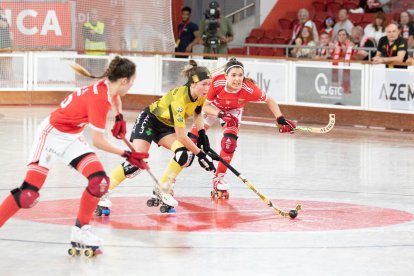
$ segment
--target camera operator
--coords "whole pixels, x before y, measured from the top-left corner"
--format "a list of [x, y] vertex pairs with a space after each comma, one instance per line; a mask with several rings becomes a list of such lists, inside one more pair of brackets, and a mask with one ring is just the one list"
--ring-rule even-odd
[[[200, 32], [201, 36], [200, 43], [204, 45], [204, 53], [215, 54], [228, 54], [228, 49], [227, 44], [233, 40], [233, 29], [232, 25], [228, 19], [220, 14], [220, 10], [219, 5], [216, 1], [212, 1], [209, 5], [209, 9], [205, 13], [205, 19], [202, 20], [200, 24]], [[207, 59], [208, 57], [204, 57]]]

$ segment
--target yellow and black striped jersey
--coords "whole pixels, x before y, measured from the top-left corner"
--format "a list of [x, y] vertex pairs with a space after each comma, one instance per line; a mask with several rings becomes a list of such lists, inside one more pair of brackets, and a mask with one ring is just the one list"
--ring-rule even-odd
[[190, 90], [188, 86], [181, 86], [171, 90], [157, 101], [151, 104], [149, 107], [150, 112], [157, 117], [160, 121], [169, 126], [174, 127], [181, 127], [185, 128], [185, 120], [194, 113], [197, 108], [201, 109], [205, 101], [205, 97], [194, 99], [191, 97]]

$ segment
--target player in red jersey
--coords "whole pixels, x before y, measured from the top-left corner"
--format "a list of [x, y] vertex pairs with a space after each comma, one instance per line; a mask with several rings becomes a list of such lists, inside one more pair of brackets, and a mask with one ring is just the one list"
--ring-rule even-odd
[[[293, 132], [296, 126], [293, 122], [284, 118], [277, 103], [263, 91], [258, 88], [254, 81], [244, 76], [244, 65], [235, 58], [231, 58], [225, 66], [224, 73], [214, 77], [207, 96], [203, 109], [205, 116], [205, 125], [208, 129], [219, 117], [223, 128], [223, 137], [221, 141], [221, 149], [220, 156], [230, 164], [236, 149], [239, 129], [239, 121], [241, 118], [244, 106], [249, 102], [265, 102], [276, 119], [280, 132], [284, 133], [289, 132]], [[212, 197], [220, 197], [229, 198], [228, 190], [229, 186], [224, 182], [223, 178], [227, 170], [226, 166], [220, 162], [213, 178], [213, 186]], [[198, 131], [193, 127], [190, 135], [194, 141], [198, 140], [202, 145], [205, 138], [205, 130]], [[203, 148], [204, 152], [208, 152], [209, 148]]]
[[[127, 59], [115, 56], [103, 76], [97, 77], [92, 76], [80, 66], [76, 65], [75, 70], [82, 74], [90, 77], [103, 79], [90, 86], [82, 88], [74, 92], [64, 99], [58, 108], [39, 125], [34, 141], [32, 151], [29, 158], [26, 175], [21, 186], [12, 190], [10, 195], [6, 198], [0, 206], [0, 227], [21, 208], [31, 208], [36, 204], [39, 196], [39, 191], [42, 187], [47, 177], [51, 165], [58, 159], [77, 170], [88, 179], [88, 184], [82, 195], [75, 225], [72, 229], [71, 238], [72, 247], [69, 253], [74, 254], [79, 253], [81, 248], [85, 255], [92, 254], [101, 246], [102, 240], [91, 233], [89, 223], [100, 197], [106, 193], [109, 184], [109, 180], [100, 161], [83, 136], [83, 131], [86, 125], [90, 126], [93, 145], [97, 148], [107, 152], [120, 155], [139, 168], [147, 168], [146, 164], [142, 159], [148, 157], [148, 153], [132, 153], [113, 146], [104, 136], [107, 115], [112, 105], [116, 106], [117, 110], [121, 110], [121, 101], [119, 97], [125, 95], [133, 84], [135, 77], [135, 64]], [[126, 131], [122, 117], [119, 113], [112, 131], [114, 136], [121, 139]]]

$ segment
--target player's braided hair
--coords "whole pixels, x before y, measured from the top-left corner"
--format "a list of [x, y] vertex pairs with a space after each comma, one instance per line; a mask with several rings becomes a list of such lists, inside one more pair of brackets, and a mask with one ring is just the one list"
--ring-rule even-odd
[[87, 77], [100, 79], [106, 77], [111, 81], [115, 81], [121, 78], [125, 77], [129, 79], [131, 77], [135, 74], [136, 68], [134, 63], [128, 59], [120, 57], [121, 56], [116, 56], [111, 62], [106, 70], [103, 75], [99, 76], [94, 76], [82, 66], [76, 63], [71, 64], [71, 67], [79, 74]]
[[196, 83], [202, 80], [206, 79], [211, 78], [211, 76], [210, 72], [207, 68], [207, 67], [202, 66], [198, 66], [198, 65], [194, 60], [190, 60], [188, 65], [185, 66], [181, 73], [183, 77], [187, 79], [188, 80], [186, 84], [186, 85], [190, 85], [192, 83]]
[[[232, 68], [241, 68], [243, 71], [244, 74], [244, 65], [234, 57], [233, 57], [229, 59], [229, 60], [226, 64], [224, 68], [224, 71], [226, 75], [227, 75]], [[244, 80], [250, 81], [251, 82], [255, 84], [256, 83], [252, 78], [244, 76]]]

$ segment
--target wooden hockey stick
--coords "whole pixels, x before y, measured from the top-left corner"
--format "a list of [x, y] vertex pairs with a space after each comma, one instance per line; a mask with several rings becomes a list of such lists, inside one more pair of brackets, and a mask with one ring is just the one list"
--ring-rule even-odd
[[327, 133], [332, 130], [335, 124], [335, 114], [329, 114], [329, 120], [328, 124], [324, 127], [320, 128], [314, 127], [296, 126], [295, 131], [299, 131], [306, 132], [323, 134]]
[[273, 209], [276, 213], [277, 214], [286, 217], [288, 216], [293, 219], [298, 215], [298, 213], [301, 209], [301, 204], [297, 205], [295, 209], [291, 210], [288, 212], [282, 210], [276, 207], [267, 197], [257, 190], [255, 186], [252, 184], [245, 178], [232, 166], [227, 162], [219, 155], [213, 150], [211, 148], [207, 154], [213, 159], [217, 160], [217, 159], [222, 163], [240, 179], [255, 193], [259, 196], [262, 201], [269, 207]]

